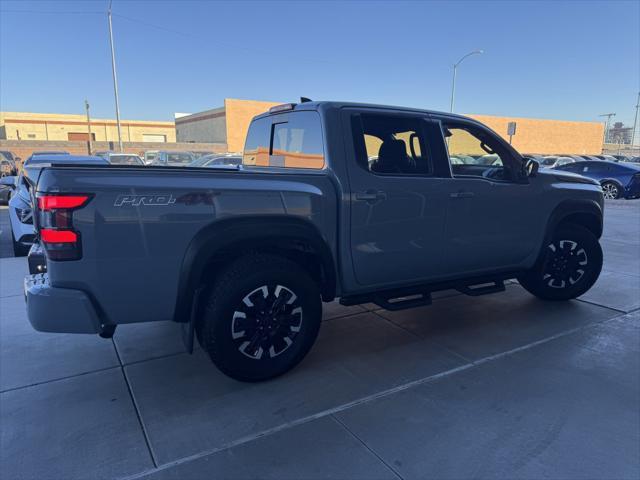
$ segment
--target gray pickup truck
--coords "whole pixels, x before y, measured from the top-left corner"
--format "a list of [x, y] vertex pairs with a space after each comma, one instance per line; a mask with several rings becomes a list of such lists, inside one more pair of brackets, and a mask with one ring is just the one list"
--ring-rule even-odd
[[194, 335], [221, 371], [238, 380], [257, 381], [281, 375], [301, 361], [314, 343], [321, 325], [322, 303], [338, 298], [344, 306], [369, 302], [394, 310], [429, 304], [434, 291], [452, 289], [474, 296], [504, 291], [504, 281], [515, 278], [532, 294], [547, 300], [567, 300], [582, 295], [594, 284], [602, 268], [601, 237], [603, 217], [603, 195], [598, 183], [574, 174], [540, 170], [534, 160], [527, 161], [497, 134], [478, 122], [462, 116], [415, 109], [346, 103], [305, 101], [275, 107], [251, 121], [241, 165], [223, 168], [107, 166], [56, 166], [44, 169], [32, 180], [39, 243], [30, 254], [44, 253], [43, 265], [24, 280], [29, 321], [37, 331], [91, 333], [111, 337], [117, 325], [168, 320], [181, 323], [188, 350], [192, 349]]

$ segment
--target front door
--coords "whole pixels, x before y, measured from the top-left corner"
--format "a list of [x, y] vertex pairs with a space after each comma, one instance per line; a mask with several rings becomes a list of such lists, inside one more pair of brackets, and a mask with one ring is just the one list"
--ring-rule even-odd
[[442, 129], [446, 148], [440, 150], [446, 155], [447, 150], [452, 175], [449, 181], [446, 229], [446, 260], [448, 276], [454, 277], [480, 274], [501, 270], [517, 270], [527, 263], [536, 252], [545, 224], [545, 217], [535, 204], [541, 200], [532, 193], [528, 182], [519, 177], [520, 162], [513, 153], [494, 133], [471, 122], [443, 120]]
[[443, 241], [444, 223], [448, 197], [443, 179], [438, 177], [438, 168], [434, 164], [426, 136], [428, 120], [424, 115], [372, 110], [357, 110], [347, 109], [343, 116], [347, 130], [347, 148], [352, 148], [355, 156], [349, 155], [348, 172], [351, 193], [350, 244], [354, 271], [357, 282], [363, 287], [390, 286], [394, 284], [418, 283], [441, 276], [445, 266]]

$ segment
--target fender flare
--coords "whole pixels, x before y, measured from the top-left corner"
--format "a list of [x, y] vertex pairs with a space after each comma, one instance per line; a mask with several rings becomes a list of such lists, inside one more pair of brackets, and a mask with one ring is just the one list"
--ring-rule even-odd
[[337, 274], [333, 254], [327, 242], [315, 225], [304, 219], [287, 216], [248, 216], [240, 218], [233, 218], [215, 221], [202, 228], [194, 237], [189, 244], [184, 255], [180, 271], [174, 316], [174, 321], [181, 323], [190, 321], [193, 295], [197, 288], [207, 265], [223, 249], [249, 250], [261, 247], [278, 246], [293, 242], [300, 242], [308, 245], [319, 258], [322, 271], [321, 291], [323, 300], [329, 301], [335, 298], [337, 287]]
[[601, 206], [596, 200], [580, 199], [569, 199], [561, 202], [554, 208], [548, 220], [545, 235], [545, 245], [550, 241], [552, 236], [558, 225], [571, 216], [576, 215], [587, 215], [594, 223], [595, 229], [594, 233], [598, 239], [602, 235], [603, 227], [603, 211]]

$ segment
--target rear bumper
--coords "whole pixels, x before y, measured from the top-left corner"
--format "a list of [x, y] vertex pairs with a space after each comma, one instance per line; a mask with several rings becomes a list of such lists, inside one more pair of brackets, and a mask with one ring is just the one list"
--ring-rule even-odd
[[26, 275], [24, 282], [24, 288], [29, 322], [35, 330], [44, 332], [67, 333], [100, 333], [101, 322], [94, 306], [87, 294], [79, 290], [51, 287], [47, 274]]

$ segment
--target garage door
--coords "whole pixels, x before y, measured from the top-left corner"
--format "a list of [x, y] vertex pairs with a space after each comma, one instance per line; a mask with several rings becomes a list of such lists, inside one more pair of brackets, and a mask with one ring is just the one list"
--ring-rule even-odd
[[154, 134], [144, 134], [142, 135], [143, 139], [143, 142], [166, 142], [166, 135]]

